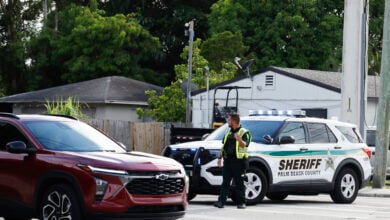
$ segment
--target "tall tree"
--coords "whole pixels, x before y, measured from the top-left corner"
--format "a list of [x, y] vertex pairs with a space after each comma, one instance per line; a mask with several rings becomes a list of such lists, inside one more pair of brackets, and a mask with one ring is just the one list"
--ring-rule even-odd
[[146, 66], [142, 66], [142, 63], [147, 61], [151, 55], [159, 49], [159, 43], [157, 38], [153, 36], [146, 30], [130, 15], [126, 16], [121, 14], [109, 17], [103, 16], [103, 11], [93, 11], [86, 7], [72, 5], [58, 13], [58, 32], [49, 24], [41, 34], [32, 40], [31, 49], [32, 67], [33, 69], [30, 83], [35, 87], [43, 87], [52, 84], [52, 85], [76, 82], [111, 75], [121, 75], [131, 77], [136, 79], [158, 84], [164, 81], [164, 77], [155, 73]]
[[[137, 113], [140, 117], [145, 114], [152, 117], [154, 120], [161, 121], [171, 121], [184, 122], [186, 114], [186, 102], [183, 90], [183, 84], [188, 78], [188, 63], [175, 65], [176, 80], [169, 86], [165, 87], [162, 93], [160, 94], [153, 90], [146, 92], [148, 99], [149, 110], [145, 112], [141, 109], [137, 109]], [[198, 39], [193, 43], [192, 82], [201, 88], [205, 88], [207, 79], [204, 72], [204, 67], [209, 66], [209, 62], [201, 55], [202, 41]], [[219, 71], [211, 69], [209, 73], [209, 78], [210, 86], [233, 78], [237, 72], [237, 66], [231, 62], [227, 62], [221, 61], [221, 67]], [[181, 54], [182, 61], [187, 60], [189, 47], [187, 45]]]
[[248, 53], [254, 53], [258, 60], [257, 64], [258, 68], [272, 65], [323, 70], [337, 70], [341, 61], [342, 29], [342, 14], [343, 2], [334, 0], [305, 0], [283, 1], [261, 0], [257, 1], [247, 0], [220, 0], [211, 7], [211, 12], [209, 16], [210, 33], [213, 34], [225, 31], [238, 32], [242, 33], [244, 44], [249, 46]]
[[[205, 88], [206, 84], [206, 77], [204, 71], [204, 66], [210, 66], [210, 62], [202, 56], [202, 52], [201, 49], [204, 43], [198, 38], [193, 44], [193, 55], [192, 70], [191, 81], [196, 84], [200, 88]], [[230, 62], [221, 60], [219, 63], [220, 67], [219, 69], [215, 69], [211, 68], [209, 72], [209, 80], [210, 86], [233, 78], [237, 73], [237, 66], [233, 62], [232, 58]], [[176, 79], [183, 82], [188, 80], [188, 63], [180, 64], [175, 65], [175, 69]], [[187, 60], [188, 56], [188, 51], [189, 49], [187, 45], [181, 54], [181, 60]]]
[[[258, 68], [271, 65], [328, 70], [338, 70], [341, 62], [341, 43], [343, 7], [343, 1], [333, 0], [295, 0], [283, 1], [261, 0], [257, 1], [249, 0], [139, 0], [46, 0], [49, 12], [44, 29], [34, 37], [30, 35], [40, 30], [34, 22], [42, 13], [42, 0], [0, 0], [0, 78], [6, 94], [62, 84], [75, 79], [61, 78], [64, 73], [72, 73], [69, 69], [72, 65], [72, 71], [77, 70], [76, 66], [66, 62], [70, 58], [69, 54], [61, 54], [65, 50], [70, 51], [70, 45], [65, 45], [65, 37], [71, 34], [76, 24], [76, 19], [81, 11], [68, 9], [71, 4], [86, 6], [95, 9], [99, 2], [99, 8], [106, 10], [106, 13], [99, 12], [99, 17], [111, 17], [117, 14], [133, 14], [136, 21], [161, 41], [162, 50], [146, 55], [147, 59], [139, 59], [135, 69], [142, 68], [142, 74], [135, 74], [137, 78], [161, 85], [167, 85], [169, 81], [175, 80], [174, 65], [181, 62], [180, 54], [188, 40], [184, 33], [184, 24], [195, 17], [195, 37], [204, 40], [202, 56], [208, 60], [211, 69], [217, 70], [221, 65], [219, 61], [229, 61], [235, 50], [239, 51], [239, 47], [220, 53], [221, 49], [217, 42], [223, 42], [232, 37], [222, 33], [229, 31], [236, 37], [242, 35], [242, 44], [249, 47], [240, 56], [255, 58]], [[380, 66], [384, 1], [380, 0], [370, 0], [369, 53], [369, 74], [378, 74]], [[26, 50], [26, 43], [32, 38], [31, 45]], [[33, 66], [26, 65], [31, 57]], [[31, 51], [30, 55], [26, 57], [26, 51]], [[93, 27], [89, 27], [94, 34]], [[61, 44], [67, 48], [60, 48]]]
[[185, 119], [186, 103], [183, 92], [180, 87], [180, 81], [175, 81], [169, 86], [165, 87], [161, 94], [157, 94], [156, 90], [149, 90], [145, 92], [146, 96], [148, 97], [148, 101], [147, 101], [149, 109], [145, 112], [143, 109], [139, 108], [137, 109], [137, 113], [141, 118], [145, 114], [153, 118], [154, 120], [162, 122], [183, 122]]
[[206, 39], [208, 35], [208, 26], [207, 15], [210, 11], [210, 6], [218, 0], [215, 0], [134, 0], [115, 0], [101, 1], [100, 7], [106, 11], [108, 15], [113, 15], [117, 13], [134, 13], [137, 19], [143, 27], [150, 31], [151, 35], [158, 37], [163, 47], [162, 53], [157, 54], [152, 64], [154, 70], [160, 73], [170, 73], [169, 81], [174, 80], [174, 65], [181, 63], [180, 54], [188, 41], [188, 37], [184, 33], [186, 23], [195, 18], [195, 25], [194, 29], [196, 38]]
[[37, 19], [39, 10], [37, 6], [41, 2], [32, 0], [31, 1], [13, 0], [0, 0], [0, 70], [2, 85], [6, 94], [10, 94], [23, 91], [25, 79], [24, 74], [26, 71], [26, 64], [25, 43], [34, 29], [34, 25], [33, 21]]
[[208, 38], [202, 43], [201, 48], [201, 55], [210, 62], [209, 63], [211, 69], [219, 72], [222, 68], [223, 63], [232, 62], [235, 57], [243, 57], [248, 49], [249, 48], [242, 43], [243, 38], [240, 32], [236, 33], [233, 33], [229, 31], [225, 31], [217, 34], [215, 34]]

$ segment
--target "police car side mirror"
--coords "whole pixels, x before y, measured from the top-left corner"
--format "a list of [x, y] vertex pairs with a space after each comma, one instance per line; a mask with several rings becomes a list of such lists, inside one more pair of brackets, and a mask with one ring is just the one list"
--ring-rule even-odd
[[266, 144], [271, 144], [273, 142], [273, 138], [269, 135], [264, 135], [263, 138]]
[[201, 140], [204, 140], [211, 134], [207, 133], [203, 135], [202, 134]]
[[292, 136], [282, 136], [280, 140], [280, 144], [293, 144], [295, 142], [295, 138]]

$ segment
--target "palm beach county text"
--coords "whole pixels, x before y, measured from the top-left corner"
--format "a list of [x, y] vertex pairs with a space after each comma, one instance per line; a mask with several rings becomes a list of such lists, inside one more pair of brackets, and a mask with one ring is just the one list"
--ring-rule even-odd
[[321, 165], [322, 159], [318, 158], [313, 158], [315, 159], [300, 159], [284, 160], [280, 160], [279, 167], [278, 176], [282, 177], [291, 176], [313, 176], [320, 175], [321, 171], [317, 168]]

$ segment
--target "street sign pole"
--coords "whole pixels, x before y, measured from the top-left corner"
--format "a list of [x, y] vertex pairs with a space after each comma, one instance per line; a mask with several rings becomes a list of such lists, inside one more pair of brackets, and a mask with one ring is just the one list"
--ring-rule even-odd
[[189, 41], [188, 60], [188, 74], [186, 96], [186, 126], [189, 126], [190, 124], [191, 109], [190, 96], [191, 91], [190, 87], [191, 85], [192, 65], [192, 51], [193, 47], [194, 29], [194, 22], [193, 20], [187, 23], [189, 27], [188, 31], [189, 37]]

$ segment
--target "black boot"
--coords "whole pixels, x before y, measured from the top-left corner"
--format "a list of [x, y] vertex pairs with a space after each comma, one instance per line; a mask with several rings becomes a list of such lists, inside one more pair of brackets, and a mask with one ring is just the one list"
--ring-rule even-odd
[[223, 202], [218, 202], [220, 201], [216, 202], [215, 201], [214, 206], [220, 208], [224, 208], [224, 204], [221, 203]]

